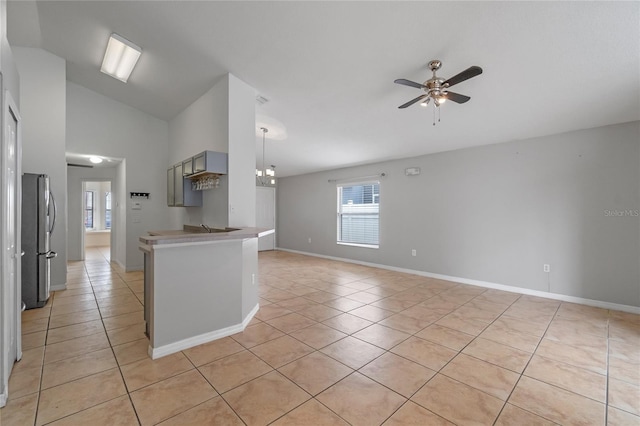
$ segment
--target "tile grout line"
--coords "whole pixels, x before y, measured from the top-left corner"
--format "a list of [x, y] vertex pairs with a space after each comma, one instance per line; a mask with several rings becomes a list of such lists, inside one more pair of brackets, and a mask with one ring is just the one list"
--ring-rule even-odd
[[[93, 296], [96, 303], [96, 308], [100, 316], [100, 320], [103, 327], [103, 331], [105, 332], [105, 336], [115, 360], [116, 361], [116, 365], [121, 376], [125, 390], [134, 411], [138, 424], [141, 424], [138, 414], [132, 401], [123, 375], [112, 345], [103, 320], [102, 314], [97, 303], [97, 300], [95, 296], [95, 289], [91, 280], [90, 274], [86, 268], [86, 263], [84, 262], [86, 273], [89, 279], [89, 283], [91, 287]], [[55, 421], [72, 416], [79, 413], [83, 412], [100, 405], [114, 400], [125, 395], [121, 395], [116, 397], [85, 408], [76, 412], [69, 414], [58, 419], [54, 420]], [[80, 379], [94, 375], [100, 373], [94, 373], [71, 381], [66, 383], [71, 383]], [[123, 282], [128, 286], [126, 282], [122, 279], [116, 270], [116, 273]], [[110, 262], [106, 262], [112, 270]], [[99, 350], [87, 352], [90, 353], [95, 352], [102, 349], [97, 349]], [[89, 321], [85, 321], [78, 324], [87, 323]], [[54, 304], [55, 302], [55, 295], [54, 293]], [[65, 341], [73, 340], [74, 339], [69, 339]], [[43, 369], [44, 367], [44, 361], [43, 363]], [[71, 325], [76, 325], [75, 323]], [[83, 335], [79, 337], [84, 337]], [[45, 348], [46, 351], [46, 345]]]
[[[51, 307], [49, 310], [47, 321], [47, 327], [44, 345], [43, 346], [43, 351], [40, 378], [38, 386], [37, 397], [34, 419], [34, 426], [37, 424], [38, 416], [39, 412], [41, 395], [42, 391], [42, 384], [44, 376], [44, 372], [46, 352], [47, 343], [48, 337], [51, 321], [51, 316], [54, 302], [56, 298], [56, 292], [54, 292], [51, 302]], [[83, 262], [83, 269], [87, 274], [86, 267]]]
[[[553, 321], [556, 317], [559, 310], [563, 302], [560, 302], [547, 326], [541, 336], [532, 354], [519, 376], [519, 377], [506, 400], [498, 416], [494, 422], [494, 426], [495, 425], [506, 405], [510, 399], [513, 394], [530, 363], [539, 347]], [[545, 417], [535, 413], [532, 413], [533, 414], [542, 418], [546, 418]], [[517, 406], [517, 407], [531, 413], [531, 412], [530, 411]], [[546, 419], [548, 420], [554, 422], [551, 419]]]
[[[91, 285], [94, 292], [94, 296], [103, 327], [111, 350], [117, 365], [127, 396], [137, 420], [138, 424], [141, 425], [142, 423], [137, 409], [133, 401], [123, 374], [121, 366], [119, 362], [115, 353], [114, 347], [111, 343], [111, 340], [107, 331], [106, 326], [104, 323], [104, 318], [96, 297], [95, 294], [95, 289], [92, 282]], [[124, 282], [128, 289], [131, 290], [127, 282], [120, 275], [116, 270], [116, 273], [120, 279]], [[110, 259], [108, 262], [110, 267], [111, 267]]]
[[[376, 321], [360, 330], [354, 332], [338, 340], [339, 341], [344, 339], [347, 337], [353, 337], [363, 342], [370, 344], [379, 348], [383, 350], [384, 352], [373, 359], [369, 361], [364, 365], [356, 369], [353, 369], [349, 366], [334, 358], [329, 355], [325, 354], [322, 351], [321, 353], [328, 356], [333, 359], [342, 364], [353, 370], [351, 373], [341, 379], [337, 382], [328, 387], [321, 392], [323, 392], [327, 389], [346, 379], [348, 377], [352, 375], [353, 375], [353, 373], [357, 372], [365, 377], [366, 377], [384, 387], [390, 391], [396, 394], [405, 399], [404, 403], [390, 414], [390, 416], [385, 419], [385, 421], [390, 417], [394, 415], [397, 411], [409, 401], [411, 401], [411, 398], [417, 393], [438, 374], [442, 374], [444, 373], [440, 373], [450, 362], [460, 354], [461, 354], [464, 349], [465, 348], [475, 340], [479, 335], [480, 334], [477, 335], [468, 343], [461, 349], [457, 352], [457, 354], [453, 357], [443, 366], [438, 370], [436, 371], [419, 363], [416, 363], [416, 364], [426, 368], [428, 368], [433, 371], [435, 371], [435, 374], [430, 378], [421, 386], [408, 398], [407, 398], [403, 395], [399, 394], [398, 392], [384, 384], [379, 382], [373, 378], [370, 377], [360, 371], [361, 369], [388, 353], [390, 353], [394, 355], [399, 356], [407, 360], [407, 361], [415, 363], [415, 361], [409, 359], [397, 354], [393, 352], [390, 350], [399, 345], [411, 337], [421, 338], [415, 335], [419, 333], [425, 329], [435, 324], [439, 319], [431, 323], [420, 330], [412, 334], [406, 333], [410, 336], [400, 342], [389, 349], [383, 348], [354, 336], [354, 334], [358, 333], [358, 332], [377, 324], [378, 325], [384, 326], [378, 323], [386, 318], [386, 317], [378, 321]], [[495, 322], [499, 318], [503, 315], [502, 314], [518, 300], [520, 299], [520, 296], [519, 296], [511, 302], [503, 311], [503, 312], [499, 315], [492, 321], [488, 323], [488, 324], [483, 330], [485, 329]], [[460, 305], [455, 309], [457, 309], [471, 302], [486, 292], [486, 290], [485, 290], [466, 302]], [[448, 289], [445, 289], [426, 299], [423, 302], [442, 293], [460, 286], [455, 286]], [[439, 345], [452, 350], [456, 350], [448, 347], [435, 342], [429, 342], [431, 343]], [[443, 326], [441, 327], [447, 328], [454, 331], [460, 331], [458, 330], [448, 328], [450, 327]], [[287, 365], [296, 361], [297, 359], [285, 364], [286, 365]], [[410, 288], [408, 289], [419, 287], [421, 287], [418, 285]], [[325, 347], [337, 342], [338, 341], [336, 341], [325, 346]], [[362, 306], [367, 306], [372, 305], [369, 303]], [[320, 350], [316, 348], [316, 352], [320, 352]], [[440, 416], [436, 413], [434, 413], [434, 414], [442, 418], [441, 416]], [[503, 408], [506, 403], [506, 399], [503, 405]], [[446, 316], [447, 315], [443, 315], [440, 319]], [[377, 301], [382, 300], [386, 298], [382, 298]], [[483, 391], [478, 389], [480, 391], [484, 393], [487, 393]], [[431, 411], [426, 408], [426, 407], [422, 407], [426, 409], [431, 412]], [[316, 321], [316, 322], [321, 324], [321, 322]], [[418, 302], [418, 304], [422, 303], [422, 302]], [[476, 308], [481, 310], [483, 310], [480, 308]], [[394, 330], [396, 330], [390, 327], [388, 327]], [[289, 336], [291, 337], [296, 338], [293, 336]], [[297, 331], [299, 330], [293, 330], [295, 331], [293, 332]], [[498, 366], [498, 367], [503, 368], [503, 367]], [[315, 303], [319, 303], [321, 302], [317, 302]], [[407, 307], [405, 310], [408, 309]]]
[[606, 370], [605, 393], [605, 415], [604, 424], [606, 425], [608, 424], [609, 404], [609, 392], [610, 370], [610, 311], [606, 311], [608, 312], [607, 319], [607, 335], [606, 358]]

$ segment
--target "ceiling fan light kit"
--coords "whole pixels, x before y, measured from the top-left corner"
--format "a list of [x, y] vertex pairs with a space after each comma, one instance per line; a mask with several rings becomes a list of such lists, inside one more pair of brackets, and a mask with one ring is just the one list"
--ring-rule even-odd
[[449, 91], [448, 88], [478, 75], [482, 73], [482, 68], [476, 66], [472, 66], [458, 74], [448, 79], [443, 79], [435, 74], [441, 67], [443, 63], [439, 60], [433, 60], [429, 62], [428, 66], [432, 73], [432, 77], [421, 84], [405, 79], [396, 79], [394, 83], [416, 88], [422, 89], [425, 93], [397, 107], [403, 109], [419, 102], [421, 106], [426, 107], [432, 100], [433, 108], [433, 124], [435, 127], [436, 119], [435, 121], [436, 109], [438, 112], [438, 123], [440, 120], [440, 105], [449, 100], [461, 104], [471, 100], [468, 96]]

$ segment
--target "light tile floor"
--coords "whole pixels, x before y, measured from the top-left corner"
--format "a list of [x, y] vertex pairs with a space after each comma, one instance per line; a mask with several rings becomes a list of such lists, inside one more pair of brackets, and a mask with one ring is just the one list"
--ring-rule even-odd
[[549, 424], [640, 425], [640, 316], [591, 307], [465, 285], [396, 272], [280, 252], [260, 253], [260, 311], [244, 332], [153, 361], [146, 356], [147, 343], [143, 333], [143, 273], [126, 273], [108, 262], [108, 251], [92, 250], [85, 261], [69, 263], [68, 290], [55, 293], [47, 307], [23, 313], [23, 359], [15, 365], [10, 384], [10, 399], [0, 415], [2, 425], [153, 425], [243, 425], [410, 425], [545, 425]]

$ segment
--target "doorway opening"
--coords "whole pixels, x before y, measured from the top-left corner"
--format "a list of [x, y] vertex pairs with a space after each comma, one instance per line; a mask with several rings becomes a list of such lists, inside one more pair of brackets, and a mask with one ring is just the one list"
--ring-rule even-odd
[[113, 195], [110, 181], [83, 181], [83, 188], [82, 196], [83, 204], [83, 220], [82, 225], [84, 238], [83, 251], [85, 260], [105, 260], [110, 263], [111, 257], [111, 245], [112, 211]]

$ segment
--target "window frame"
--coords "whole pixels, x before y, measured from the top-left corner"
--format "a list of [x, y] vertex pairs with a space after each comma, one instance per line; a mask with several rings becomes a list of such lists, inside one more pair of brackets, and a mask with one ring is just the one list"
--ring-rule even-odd
[[[350, 246], [373, 249], [378, 249], [380, 246], [380, 198], [381, 186], [379, 180], [356, 181], [340, 183], [336, 184], [336, 192], [337, 200], [336, 205], [337, 209], [336, 214], [336, 244], [341, 245]], [[342, 241], [342, 217], [349, 214], [342, 213], [342, 192], [344, 187], [373, 186], [378, 185], [378, 192], [372, 191], [371, 199], [378, 202], [363, 203], [363, 205], [369, 204], [373, 205], [377, 205], [378, 230], [378, 241], [374, 244], [362, 242], [358, 242]]]
[[[85, 230], [92, 230], [96, 228], [95, 225], [95, 191], [91, 190], [85, 190], [84, 197], [84, 224]], [[87, 213], [89, 210], [91, 213], [91, 225], [89, 228], [87, 225]], [[88, 208], [87, 197], [90, 193], [91, 197], [91, 208]]]
[[[104, 201], [105, 205], [104, 210], [105, 215], [104, 216], [104, 222], [105, 228], [106, 230], [110, 230], [112, 226], [112, 214], [111, 216], [112, 211], [111, 207], [112, 199], [112, 192], [110, 191], [105, 191], [105, 197]], [[109, 220], [107, 221], [107, 216]], [[108, 215], [106, 214], [109, 213]]]

